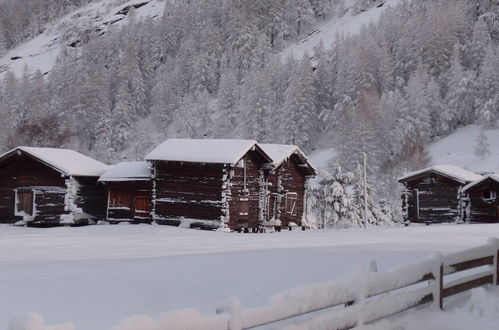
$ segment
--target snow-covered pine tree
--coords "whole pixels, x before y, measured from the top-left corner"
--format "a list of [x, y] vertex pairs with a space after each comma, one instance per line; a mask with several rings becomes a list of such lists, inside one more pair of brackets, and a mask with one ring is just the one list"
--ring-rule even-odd
[[245, 118], [245, 126], [244, 130], [247, 137], [259, 141], [269, 141], [268, 137], [270, 118], [270, 100], [268, 84], [265, 73], [260, 70], [249, 75], [242, 87], [244, 93], [241, 98], [239, 113]]
[[313, 82], [313, 76], [312, 67], [310, 61], [309, 56], [306, 52], [301, 62], [292, 75], [290, 83], [286, 91], [286, 100], [281, 112], [283, 133], [283, 142], [297, 145], [304, 148], [310, 141], [310, 133], [309, 129], [314, 126], [313, 121], [314, 121], [313, 114], [315, 110], [315, 94]]
[[476, 155], [482, 159], [482, 160], [486, 158], [490, 155], [489, 144], [488, 139], [483, 129], [481, 129], [479, 134], [476, 139], [475, 151], [475, 155]]
[[318, 186], [312, 190], [311, 194], [313, 199], [313, 209], [317, 215], [319, 226], [323, 228], [349, 228], [362, 226], [362, 221], [359, 217], [359, 212], [357, 207], [354, 202], [352, 195], [348, 192], [348, 188], [351, 184], [354, 176], [351, 172], [343, 172], [339, 165], [334, 165], [331, 170], [331, 174], [324, 174], [320, 180]]
[[499, 90], [499, 60], [497, 56], [497, 50], [491, 43], [486, 51], [486, 52], [477, 82], [477, 95], [475, 104], [479, 121], [488, 128], [496, 127], [496, 121], [499, 114], [499, 99], [497, 91]]

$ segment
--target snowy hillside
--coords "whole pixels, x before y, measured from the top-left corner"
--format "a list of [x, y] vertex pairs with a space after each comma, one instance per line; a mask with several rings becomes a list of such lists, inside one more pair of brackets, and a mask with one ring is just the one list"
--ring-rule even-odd
[[323, 46], [329, 50], [338, 35], [354, 35], [359, 33], [363, 27], [372, 23], [376, 23], [386, 9], [394, 6], [400, 2], [400, 0], [381, 0], [372, 8], [355, 15], [348, 13], [344, 16], [340, 18], [334, 17], [325, 22], [311, 32], [303, 39], [291, 45], [281, 52], [281, 57], [285, 59], [290, 56], [296, 59], [302, 58], [306, 51], [311, 56], [314, 49], [322, 40]]
[[132, 0], [128, 1], [118, 0], [106, 0], [90, 4], [47, 25], [45, 31], [36, 37], [8, 51], [0, 60], [0, 78], [4, 77], [5, 71], [12, 70], [16, 75], [21, 75], [26, 67], [31, 73], [38, 69], [44, 74], [50, 72], [55, 64], [57, 56], [63, 51], [76, 51], [80, 43], [93, 31], [103, 35], [110, 27], [118, 26], [127, 22], [127, 16], [131, 7], [136, 8], [136, 17], [156, 17], [162, 14], [165, 2], [160, 0]]
[[471, 125], [458, 129], [452, 134], [438, 141], [430, 146], [429, 150], [432, 160], [432, 164], [449, 164], [459, 166], [472, 171], [479, 172], [499, 172], [499, 145], [493, 142], [499, 140], [499, 129], [484, 130], [489, 142], [489, 148], [490, 154], [483, 159], [475, 154], [476, 139], [480, 132], [480, 127], [477, 125]]
[[[38, 36], [8, 51], [4, 56], [0, 57], [0, 80], [4, 75], [6, 71], [11, 70], [18, 75], [22, 74], [26, 67], [31, 73], [38, 69], [44, 74], [50, 72], [55, 64], [57, 56], [63, 51], [75, 51], [82, 40], [92, 31], [103, 34], [112, 26], [118, 26], [127, 22], [128, 9], [132, 7], [136, 8], [136, 17], [159, 17], [162, 13], [166, 2], [159, 0], [102, 0], [88, 5], [47, 25], [45, 31]], [[283, 59], [289, 56], [301, 58], [305, 52], [312, 53], [314, 48], [321, 40], [325, 47], [329, 48], [338, 34], [350, 35], [359, 33], [362, 27], [371, 23], [376, 23], [386, 9], [397, 4], [401, 0], [381, 0], [372, 8], [364, 11], [357, 15], [352, 15], [350, 9], [344, 17], [334, 17], [323, 23], [311, 32], [307, 36], [286, 48], [280, 54]]]

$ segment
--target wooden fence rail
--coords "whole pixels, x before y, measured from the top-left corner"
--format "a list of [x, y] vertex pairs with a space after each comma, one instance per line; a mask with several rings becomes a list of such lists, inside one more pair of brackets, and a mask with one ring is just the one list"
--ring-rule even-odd
[[196, 318], [188, 329], [219, 330], [234, 330], [251, 329], [289, 320], [278, 328], [288, 330], [311, 329], [337, 330], [350, 329], [358, 326], [372, 323], [422, 305], [437, 309], [444, 307], [444, 299], [480, 286], [489, 285], [499, 285], [499, 239], [491, 238], [484, 245], [443, 256], [437, 253], [426, 260], [385, 272], [377, 272], [376, 267], [349, 278], [334, 282], [305, 286], [280, 293], [271, 297], [266, 305], [247, 309], [243, 309], [238, 299], [231, 299], [228, 304], [217, 308], [217, 315]]

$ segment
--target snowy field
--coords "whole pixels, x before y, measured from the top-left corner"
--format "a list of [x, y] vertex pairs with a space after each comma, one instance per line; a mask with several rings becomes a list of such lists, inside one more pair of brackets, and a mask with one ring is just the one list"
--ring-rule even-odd
[[[216, 307], [231, 297], [240, 297], [244, 308], [263, 304], [268, 296], [296, 286], [338, 279], [352, 273], [372, 260], [376, 260], [381, 271], [425, 258], [433, 251], [448, 252], [483, 244], [487, 237], [499, 236], [499, 225], [481, 225], [444, 225], [318, 231], [298, 231], [267, 234], [244, 234], [209, 232], [154, 225], [91, 226], [75, 228], [21, 228], [4, 225], [0, 226], [0, 279], [1, 287], [0, 310], [0, 328], [6, 329], [10, 319], [17, 315], [33, 312], [40, 313], [48, 324], [73, 322], [77, 330], [109, 330], [131, 315], [143, 314], [155, 317], [161, 313], [181, 308], [192, 307], [207, 315], [214, 314]], [[487, 310], [472, 303], [473, 299], [483, 301], [477, 297], [486, 296], [487, 300], [499, 299], [493, 294], [477, 290], [470, 301], [455, 308], [467, 310], [466, 320], [475, 321], [479, 314], [488, 315], [486, 322], [497, 322], [499, 315], [496, 304]], [[417, 318], [409, 314], [404, 324], [414, 326], [400, 329], [418, 329], [424, 321], [438, 319], [443, 329], [455, 329], [448, 326], [457, 312], [445, 314], [425, 313]]]

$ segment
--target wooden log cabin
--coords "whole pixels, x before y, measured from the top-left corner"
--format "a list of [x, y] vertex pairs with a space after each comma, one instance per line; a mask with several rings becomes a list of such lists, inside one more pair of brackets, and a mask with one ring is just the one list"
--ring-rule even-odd
[[308, 161], [304, 153], [296, 145], [265, 144], [261, 144], [262, 149], [273, 159], [273, 168], [266, 176], [267, 188], [265, 218], [264, 224], [268, 226], [276, 226], [281, 227], [300, 226], [304, 225], [306, 184], [308, 179], [316, 175], [316, 170]]
[[464, 220], [468, 222], [478, 222], [495, 223], [499, 222], [499, 200], [497, 197], [497, 193], [499, 190], [499, 174], [490, 174], [482, 177], [482, 178], [467, 185], [462, 189], [462, 196], [464, 207], [464, 213], [463, 211]]
[[254, 140], [209, 139], [168, 139], [146, 156], [146, 160], [152, 163], [153, 188], [152, 193], [152, 214], [154, 221], [161, 224], [178, 225], [208, 229], [241, 230], [257, 231], [264, 215], [265, 185], [265, 170], [272, 169], [272, 160]]
[[105, 191], [103, 187], [97, 184], [97, 179], [109, 168], [105, 164], [72, 150], [48, 148], [18, 147], [0, 156], [0, 223], [15, 223], [19, 225], [38, 226], [72, 225], [87, 224], [105, 217]]
[[426, 224], [458, 221], [463, 219], [463, 208], [461, 196], [461, 192], [464, 186], [472, 182], [481, 179], [480, 175], [452, 165], [436, 165], [425, 169], [411, 173], [399, 179], [399, 182], [404, 185], [404, 190], [402, 196], [406, 223], [426, 223]]
[[105, 185], [107, 189], [107, 209], [106, 218], [108, 222], [113, 223], [125, 222], [136, 223], [152, 223], [151, 210], [151, 194], [152, 190], [151, 171], [151, 163], [143, 161], [125, 162], [119, 163], [113, 166], [99, 178], [99, 182]]

